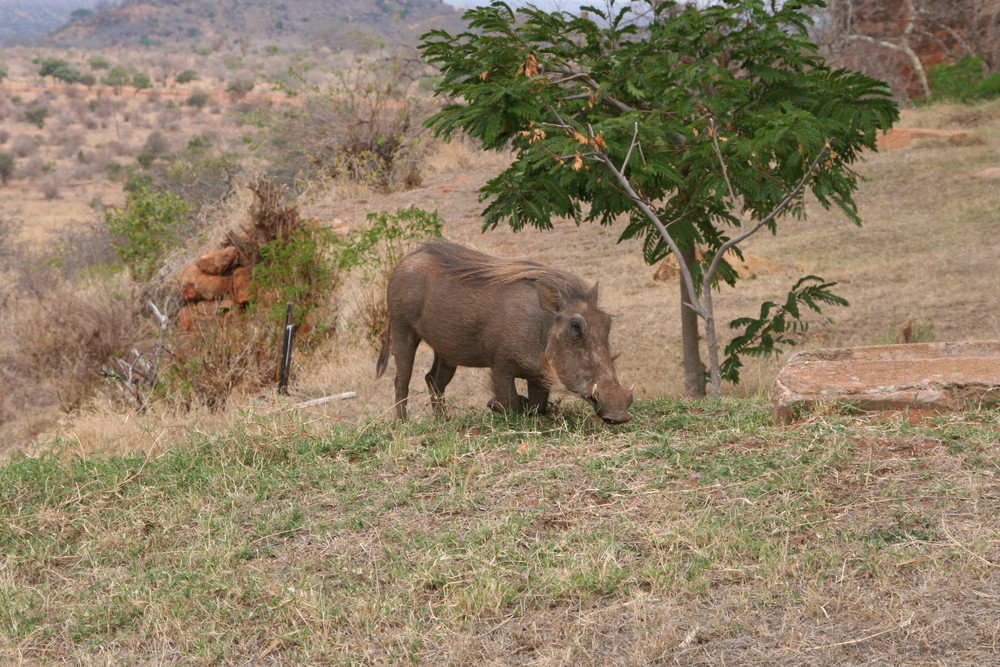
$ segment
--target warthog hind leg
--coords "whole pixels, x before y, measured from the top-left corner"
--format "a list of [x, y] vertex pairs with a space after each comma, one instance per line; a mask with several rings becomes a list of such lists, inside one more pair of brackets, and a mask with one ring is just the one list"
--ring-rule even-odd
[[452, 379], [456, 371], [456, 366], [443, 362], [439, 356], [435, 354], [431, 369], [426, 375], [425, 379], [430, 392], [432, 408], [436, 416], [445, 416], [444, 393], [446, 388]]

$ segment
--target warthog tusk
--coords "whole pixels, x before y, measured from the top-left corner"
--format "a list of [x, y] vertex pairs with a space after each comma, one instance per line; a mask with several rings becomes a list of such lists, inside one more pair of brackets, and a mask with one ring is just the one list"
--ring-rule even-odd
[[637, 385], [637, 382], [633, 382], [629, 390], [629, 393], [632, 394]]
[[592, 388], [591, 393], [591, 397], [596, 400], [599, 396], [597, 387], [597, 383], [595, 382]]

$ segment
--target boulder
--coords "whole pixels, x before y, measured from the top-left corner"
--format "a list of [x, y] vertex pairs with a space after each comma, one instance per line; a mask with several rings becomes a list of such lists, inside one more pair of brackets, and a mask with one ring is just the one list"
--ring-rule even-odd
[[232, 277], [232, 287], [233, 299], [237, 304], [242, 305], [248, 303], [250, 298], [250, 291], [252, 276], [252, 268], [241, 266], [234, 270]]
[[235, 247], [227, 246], [207, 253], [199, 257], [195, 263], [198, 269], [203, 273], [217, 276], [226, 274], [236, 266], [239, 257], [239, 253]]
[[184, 267], [178, 274], [178, 281], [181, 286], [181, 294], [183, 299], [188, 302], [196, 301], [200, 299], [195, 284], [195, 280], [202, 273], [195, 264], [191, 264]]
[[1000, 404], [1000, 340], [885, 345], [805, 351], [794, 354], [776, 376], [771, 392], [775, 421], [788, 423], [818, 404], [850, 404], [866, 410], [907, 409], [931, 410], [945, 412], [966, 409], [969, 405]]
[[213, 275], [199, 272], [193, 279], [193, 286], [199, 298], [203, 300], [220, 300], [226, 298], [231, 295], [233, 279], [229, 276], [225, 276]]

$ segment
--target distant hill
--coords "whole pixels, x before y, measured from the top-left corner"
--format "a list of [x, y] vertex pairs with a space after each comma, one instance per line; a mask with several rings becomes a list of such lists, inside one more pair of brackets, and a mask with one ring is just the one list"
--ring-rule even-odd
[[218, 0], [211, 2], [200, 0], [123, 0], [116, 3], [99, 3], [100, 8], [91, 15], [76, 19], [35, 42], [41, 45], [55, 47], [104, 48], [135, 46], [157, 48], [231, 48], [235, 45], [256, 49], [274, 45], [284, 50], [300, 50], [324, 46], [336, 50], [353, 47], [361, 36], [376, 35], [392, 43], [415, 43], [420, 34], [434, 28], [461, 30], [460, 11], [440, 0]]
[[92, 8], [95, 0], [0, 0], [0, 46], [10, 46], [36, 38], [58, 28], [68, 22], [75, 10]]

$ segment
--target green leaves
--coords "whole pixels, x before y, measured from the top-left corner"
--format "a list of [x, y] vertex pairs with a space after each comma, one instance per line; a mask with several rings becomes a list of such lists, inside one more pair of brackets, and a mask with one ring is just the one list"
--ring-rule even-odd
[[726, 358], [721, 365], [722, 378], [734, 383], [739, 382], [740, 355], [766, 357], [782, 353], [778, 345], [795, 345], [795, 335], [804, 334], [808, 329], [808, 323], [803, 320], [803, 306], [816, 313], [822, 313], [821, 305], [848, 306], [848, 301], [829, 290], [838, 283], [825, 281], [817, 276], [811, 275], [800, 279], [788, 294], [785, 303], [780, 306], [772, 302], [762, 303], [759, 318], [738, 318], [731, 321], [729, 325], [733, 330], [743, 327], [743, 332], [734, 338], [725, 348]]
[[126, 193], [125, 207], [109, 207], [105, 213], [105, 221], [113, 238], [113, 247], [122, 262], [131, 267], [141, 281], [149, 279], [158, 267], [159, 260], [181, 240], [182, 227], [186, 224], [190, 208], [181, 198], [171, 192], [157, 192], [143, 186]]

